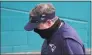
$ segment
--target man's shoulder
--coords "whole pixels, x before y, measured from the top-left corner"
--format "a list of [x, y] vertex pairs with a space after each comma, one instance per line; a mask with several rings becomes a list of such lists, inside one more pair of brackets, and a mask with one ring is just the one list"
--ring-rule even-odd
[[[74, 28], [67, 23], [65, 21], [64, 24], [60, 26], [56, 32], [55, 31], [55, 35], [66, 36], [67, 35], [68, 36], [71, 35], [69, 36], [76, 35], [77, 34]], [[66, 33], [67, 33], [68, 34], [66, 34]]]
[[54, 36], [56, 36], [56, 39], [60, 38], [61, 39], [72, 39], [78, 42], [82, 43], [82, 41], [81, 41], [79, 36], [74, 28], [67, 23], [65, 21], [64, 25], [59, 28]]

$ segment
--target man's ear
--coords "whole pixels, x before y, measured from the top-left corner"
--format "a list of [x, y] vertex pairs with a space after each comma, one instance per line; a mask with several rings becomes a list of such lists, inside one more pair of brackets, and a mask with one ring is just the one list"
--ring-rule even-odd
[[47, 20], [47, 25], [50, 26], [51, 26], [51, 20]]

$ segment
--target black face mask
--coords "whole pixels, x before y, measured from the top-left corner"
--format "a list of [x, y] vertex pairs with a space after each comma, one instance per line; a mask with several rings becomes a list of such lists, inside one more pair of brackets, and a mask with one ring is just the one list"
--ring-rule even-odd
[[46, 39], [50, 39], [54, 33], [58, 28], [61, 22], [59, 19], [54, 23], [55, 24], [51, 27], [47, 29], [41, 30], [40, 30], [36, 28], [35, 27], [34, 32], [38, 33], [41, 37], [41, 38]]

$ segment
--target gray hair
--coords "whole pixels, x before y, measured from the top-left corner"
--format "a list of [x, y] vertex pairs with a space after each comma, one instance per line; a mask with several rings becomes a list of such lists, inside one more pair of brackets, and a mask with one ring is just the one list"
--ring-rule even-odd
[[54, 12], [55, 12], [55, 10], [54, 6], [50, 3], [42, 3], [38, 4], [35, 8], [32, 9], [31, 14], [32, 15], [36, 15], [34, 16], [45, 14], [50, 14]]
[[[32, 9], [31, 14], [32, 15], [36, 16], [44, 14], [50, 14], [54, 12], [55, 12], [55, 10], [54, 6], [50, 3], [42, 3], [38, 4], [35, 8]], [[49, 19], [54, 23], [58, 20], [58, 17], [56, 15], [53, 19]]]

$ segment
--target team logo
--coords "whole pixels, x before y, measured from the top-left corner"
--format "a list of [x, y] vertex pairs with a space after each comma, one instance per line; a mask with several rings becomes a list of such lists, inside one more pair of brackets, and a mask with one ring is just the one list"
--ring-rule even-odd
[[46, 18], [42, 18], [42, 17], [46, 16], [44, 13], [41, 18], [42, 21], [43, 20]]
[[54, 51], [56, 48], [57, 47], [53, 44], [49, 44], [50, 48], [51, 46], [51, 51], [54, 52]]
[[44, 20], [46, 18], [41, 18], [41, 20]]

